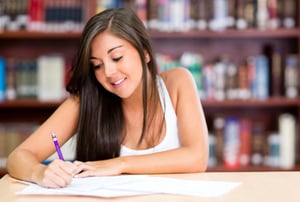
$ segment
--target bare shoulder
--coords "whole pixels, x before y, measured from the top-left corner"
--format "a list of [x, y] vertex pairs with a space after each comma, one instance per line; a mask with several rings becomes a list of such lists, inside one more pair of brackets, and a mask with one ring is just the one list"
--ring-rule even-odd
[[192, 82], [193, 84], [193, 78], [190, 72], [186, 68], [182, 67], [177, 67], [163, 72], [161, 73], [161, 77], [162, 77], [168, 89], [186, 87], [186, 85], [191, 85]]
[[179, 98], [183, 96], [183, 94], [190, 95], [190, 92], [195, 92], [196, 86], [195, 87], [195, 82], [192, 75], [189, 71], [189, 70], [183, 67], [178, 67], [162, 72], [160, 75], [164, 81], [170, 97], [172, 101], [174, 108], [177, 108], [177, 106]]

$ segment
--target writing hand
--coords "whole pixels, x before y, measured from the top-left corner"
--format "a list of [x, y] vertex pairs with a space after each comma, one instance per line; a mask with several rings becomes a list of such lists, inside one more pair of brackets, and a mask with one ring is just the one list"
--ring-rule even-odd
[[37, 183], [42, 186], [44, 187], [51, 188], [61, 188], [66, 186], [70, 184], [73, 176], [73, 173], [76, 169], [76, 165], [70, 162], [57, 159], [55, 160], [54, 160], [48, 165], [44, 167], [39, 171]]

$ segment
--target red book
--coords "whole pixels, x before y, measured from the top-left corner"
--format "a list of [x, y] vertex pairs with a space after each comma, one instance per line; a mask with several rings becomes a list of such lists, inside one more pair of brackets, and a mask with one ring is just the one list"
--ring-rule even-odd
[[251, 122], [250, 120], [246, 118], [242, 118], [240, 121], [240, 160], [240, 164], [241, 166], [245, 166], [249, 165], [251, 156], [250, 157], [251, 153]]

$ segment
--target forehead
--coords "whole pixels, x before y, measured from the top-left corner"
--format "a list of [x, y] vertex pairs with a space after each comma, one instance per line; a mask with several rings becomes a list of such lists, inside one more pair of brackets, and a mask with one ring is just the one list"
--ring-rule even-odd
[[110, 49], [120, 45], [125, 46], [130, 46], [130, 43], [123, 39], [109, 32], [105, 31], [97, 35], [93, 40], [91, 44], [91, 52], [92, 54], [96, 54], [99, 52], [105, 52], [105, 53], [110, 50]]

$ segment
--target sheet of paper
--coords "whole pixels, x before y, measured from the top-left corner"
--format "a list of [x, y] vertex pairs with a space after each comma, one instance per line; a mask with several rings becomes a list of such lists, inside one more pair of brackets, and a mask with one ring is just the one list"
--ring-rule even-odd
[[56, 189], [50, 189], [41, 187], [35, 184], [31, 184], [19, 193], [17, 194], [42, 195], [80, 195], [102, 197], [116, 197], [125, 196], [142, 195], [163, 193], [166, 194], [175, 194], [206, 197], [216, 197], [228, 193], [241, 184], [240, 182], [207, 181], [199, 180], [186, 180], [163, 177], [158, 177], [142, 175], [120, 175], [122, 176], [99, 177], [93, 177], [77, 179], [75, 178], [70, 185], [64, 188]]

